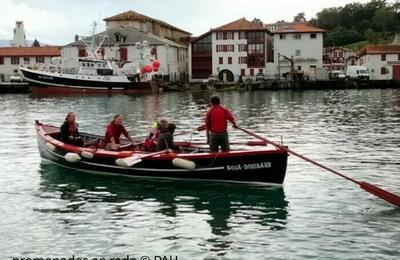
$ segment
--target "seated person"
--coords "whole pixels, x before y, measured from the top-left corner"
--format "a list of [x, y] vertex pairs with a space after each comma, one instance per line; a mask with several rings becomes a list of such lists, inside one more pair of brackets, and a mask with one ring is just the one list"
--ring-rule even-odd
[[171, 149], [175, 151], [180, 151], [180, 147], [174, 144], [173, 141], [173, 135], [176, 128], [176, 125], [172, 123], [169, 123], [166, 129], [161, 130], [160, 134], [158, 138], [157, 145], [157, 151], [162, 151], [166, 149]]
[[148, 151], [155, 151], [157, 147], [157, 141], [161, 131], [163, 131], [167, 128], [168, 124], [168, 120], [166, 119], [162, 119], [159, 121], [154, 122], [154, 123], [150, 132], [148, 136], [145, 140], [145, 150]]
[[133, 140], [128, 133], [123, 125], [123, 120], [122, 116], [118, 115], [116, 115], [112, 121], [111, 121], [107, 127], [105, 135], [105, 149], [108, 150], [112, 150], [117, 151], [120, 147], [120, 137], [122, 133], [126, 138], [128, 138], [131, 143], [134, 144]]
[[76, 116], [74, 112], [69, 112], [66, 117], [64, 122], [60, 128], [60, 141], [64, 142], [65, 143], [77, 146], [83, 146], [83, 141], [79, 136], [78, 125], [75, 120]]

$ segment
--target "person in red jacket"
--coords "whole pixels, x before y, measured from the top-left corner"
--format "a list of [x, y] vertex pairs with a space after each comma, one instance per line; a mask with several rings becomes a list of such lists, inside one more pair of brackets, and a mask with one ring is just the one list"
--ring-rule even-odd
[[133, 139], [130, 136], [123, 125], [123, 120], [122, 116], [118, 115], [116, 115], [112, 121], [111, 121], [107, 127], [105, 135], [105, 149], [108, 150], [118, 150], [120, 146], [120, 137], [122, 133], [126, 138], [128, 138], [130, 142], [134, 143]]
[[210, 148], [210, 152], [218, 152], [220, 147], [222, 152], [230, 151], [229, 142], [227, 127], [227, 121], [231, 122], [234, 128], [238, 127], [237, 126], [235, 120], [230, 111], [224, 107], [220, 105], [220, 100], [218, 96], [212, 96], [210, 100], [212, 105], [206, 115], [206, 119], [205, 121], [207, 138]]

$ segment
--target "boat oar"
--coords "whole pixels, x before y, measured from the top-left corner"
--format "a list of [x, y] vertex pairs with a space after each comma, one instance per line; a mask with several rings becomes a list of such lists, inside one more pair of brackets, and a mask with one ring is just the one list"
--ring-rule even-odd
[[335, 174], [345, 179], [357, 184], [364, 190], [388, 202], [392, 204], [400, 207], [400, 196], [397, 195], [377, 187], [369, 183], [355, 180], [340, 173], [334, 170], [312, 160], [291, 150], [286, 147], [282, 145], [269, 140], [263, 137], [258, 135], [252, 131], [237, 127], [237, 128], [246, 133], [268, 143], [291, 154], [296, 156], [317, 166], [322, 168]]
[[[264, 141], [258, 141], [248, 140], [250, 141], [236, 142], [231, 142], [228, 144], [233, 145], [238, 145], [255, 146], [265, 146], [268, 144]], [[175, 142], [179, 145], [184, 146], [188, 146], [205, 145], [209, 145], [208, 143], [204, 142], [196, 142], [180, 141]]]
[[147, 154], [139, 155], [134, 155], [129, 157], [121, 158], [117, 159], [115, 163], [119, 166], [126, 167], [130, 167], [142, 161], [142, 159], [150, 157], [164, 153], [168, 152], [168, 149], [165, 150]]
[[205, 125], [201, 125], [203, 126], [200, 126], [195, 129], [187, 131], [185, 131], [178, 133], [174, 134], [174, 136], [182, 135], [194, 132], [195, 131], [201, 131], [205, 130], [206, 126], [205, 128]]

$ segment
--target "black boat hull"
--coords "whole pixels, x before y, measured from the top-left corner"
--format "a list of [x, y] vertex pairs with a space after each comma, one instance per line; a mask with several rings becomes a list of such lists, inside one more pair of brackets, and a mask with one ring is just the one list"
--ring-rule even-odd
[[[61, 146], [57, 146], [48, 145], [49, 141], [48, 137], [44, 136], [38, 130], [38, 143], [40, 154], [42, 157], [58, 164], [78, 170], [88, 171], [98, 173], [106, 173], [126, 176], [160, 178], [191, 179], [219, 181], [242, 182], [269, 184], [282, 184], [284, 180], [286, 171], [288, 154], [285, 150], [251, 151], [242, 151], [223, 153], [180, 154], [171, 153], [160, 156], [149, 157], [136, 164], [131, 167], [122, 167], [117, 165], [115, 157], [94, 156], [93, 158], [86, 158], [82, 156], [80, 161], [76, 162], [70, 162], [65, 159], [65, 155], [72, 151], [68, 151]], [[175, 167], [172, 161], [176, 157], [194, 162], [196, 166], [194, 170]]]

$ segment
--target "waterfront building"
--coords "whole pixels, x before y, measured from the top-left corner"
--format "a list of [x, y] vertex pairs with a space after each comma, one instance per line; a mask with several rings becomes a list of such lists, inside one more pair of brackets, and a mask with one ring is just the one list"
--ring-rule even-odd
[[294, 72], [298, 75], [300, 74], [311, 77], [315, 72], [323, 67], [323, 62], [322, 58], [323, 50], [323, 37], [325, 30], [311, 26], [306, 23], [299, 23], [295, 22], [291, 23], [281, 21], [275, 24], [277, 25], [270, 24], [266, 25], [266, 28], [272, 28], [274, 51], [274, 67], [277, 78], [287, 78], [290, 73]]
[[[136, 43], [148, 42], [151, 47], [154, 58], [160, 60], [160, 66], [158, 72], [165, 79], [171, 81], [182, 81], [188, 79], [187, 70], [187, 46], [185, 42], [191, 34], [180, 29], [161, 21], [132, 11], [129, 11], [115, 16], [105, 18], [106, 26], [107, 30], [95, 35], [95, 41], [99, 44], [104, 39], [100, 51], [102, 58], [117, 61], [121, 66], [125, 63], [140, 59], [141, 52]], [[79, 67], [78, 58], [87, 56], [85, 43], [76, 36], [75, 41], [61, 48], [62, 62], [63, 70], [78, 69]], [[85, 41], [91, 42], [91, 37], [87, 37]]]
[[231, 82], [238, 81], [240, 77], [244, 80], [249, 78], [254, 80], [257, 73], [265, 74], [265, 70], [266, 62], [272, 61], [272, 38], [270, 33], [259, 20], [248, 21], [244, 18], [240, 19], [211, 30], [191, 40], [189, 47], [189, 77], [192, 82], [199, 82], [206, 80], [210, 77], [217, 77], [223, 82]]
[[370, 79], [375, 80], [400, 80], [400, 45], [368, 45], [358, 51], [358, 64], [366, 67], [369, 71]]
[[150, 33], [160, 37], [168, 39], [172, 41], [180, 43], [187, 44], [189, 39], [192, 34], [181, 29], [162, 21], [130, 10], [126, 12], [118, 14], [117, 15], [105, 18], [106, 26], [107, 30], [122, 27], [129, 27], [134, 28], [145, 33]]
[[356, 65], [356, 59], [354, 58], [356, 55], [355, 51], [352, 50], [347, 48], [341, 47], [328, 47], [323, 49], [323, 66], [329, 70], [329, 71], [340, 70], [345, 71], [347, 65]]
[[44, 46], [42, 47], [4, 47], [0, 48], [0, 81], [9, 81], [11, 75], [20, 74], [18, 70], [20, 66], [33, 67], [50, 66], [53, 57], [60, 57], [60, 50], [58, 46]]

